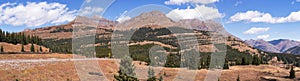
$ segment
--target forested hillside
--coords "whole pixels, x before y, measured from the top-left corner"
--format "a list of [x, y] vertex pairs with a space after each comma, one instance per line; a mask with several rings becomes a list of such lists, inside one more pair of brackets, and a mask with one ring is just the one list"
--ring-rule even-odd
[[5, 42], [15, 44], [22, 44], [26, 45], [30, 43], [38, 44], [39, 45], [43, 45], [42, 39], [36, 36], [30, 36], [26, 35], [23, 33], [12, 33], [4, 31], [3, 32], [0, 28], [0, 42]]
[[[7, 45], [7, 44], [4, 46], [11, 46], [16, 48], [20, 48], [22, 49], [13, 51], [14, 48], [9, 49], [7, 50], [12, 50], [9, 52], [35, 52], [42, 51], [43, 49], [41, 48], [44, 48], [44, 49], [44, 53], [45, 51], [46, 53], [45, 48], [49, 49], [47, 52], [64, 53], [68, 53], [64, 51], [66, 50], [60, 50], [63, 49], [62, 47], [54, 45], [53, 44], [52, 42], [47, 42], [47, 40], [44, 40], [40, 38], [37, 36], [27, 35], [21, 32], [17, 33], [4, 31], [0, 29], [0, 42], [4, 42], [9, 43], [14, 45]], [[1, 52], [6, 52], [4, 51], [5, 49], [3, 48], [9, 48], [3, 46], [5, 45], [1, 46]], [[26, 46], [30, 46], [30, 51], [26, 51], [25, 49]], [[15, 47], [19, 45], [17, 44], [20, 44], [19, 47]], [[34, 45], [38, 45], [38, 47], [36, 46]], [[29, 44], [31, 45], [28, 45]]]

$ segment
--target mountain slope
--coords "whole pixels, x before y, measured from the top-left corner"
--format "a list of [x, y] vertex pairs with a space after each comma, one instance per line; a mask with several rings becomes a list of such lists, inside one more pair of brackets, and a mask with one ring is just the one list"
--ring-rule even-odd
[[101, 17], [96, 16], [91, 18], [86, 17], [78, 16], [75, 20], [66, 24], [54, 26], [52, 26], [40, 28], [35, 29], [31, 30], [30, 29], [28, 30], [23, 31], [25, 34], [30, 35], [38, 36], [42, 38], [43, 39], [67, 39], [72, 38], [74, 28], [77, 27], [83, 26], [88, 27], [93, 27], [97, 28], [96, 31], [97, 34], [101, 34], [109, 32], [107, 31], [109, 30], [113, 30], [113, 29], [118, 22], [116, 21], [111, 21]]
[[[131, 42], [134, 43], [142, 43], [145, 41], [152, 41], [161, 42], [159, 44], [166, 45], [170, 45], [178, 48], [178, 41], [176, 40], [176, 36], [182, 36], [189, 37], [195, 35], [199, 44], [199, 48], [200, 52], [214, 52], [218, 50], [215, 47], [211, 42], [215, 41], [220, 43], [219, 39], [215, 39], [217, 38], [213, 36], [226, 37], [221, 39], [227, 45], [234, 49], [236, 49], [241, 52], [248, 52], [251, 54], [262, 54], [258, 49], [253, 48], [236, 37], [227, 32], [220, 23], [210, 20], [202, 21], [197, 19], [193, 19], [181, 20], [177, 22], [173, 21], [169, 18], [163, 13], [159, 11], [153, 11], [151, 12], [147, 12], [140, 15], [124, 22], [123, 23], [119, 23], [115, 21], [111, 21], [104, 18], [98, 17], [91, 18], [83, 17], [77, 17], [76, 20], [65, 25], [61, 25], [42, 28], [31, 30], [23, 31], [28, 34], [39, 36], [44, 39], [48, 39], [46, 40], [55, 44], [53, 45], [60, 45], [64, 46], [71, 47], [72, 35], [72, 31], [74, 30], [73, 26], [95, 27], [97, 31], [97, 37], [95, 46], [99, 46], [99, 49], [106, 49], [110, 48], [111, 36], [113, 32], [113, 28], [119, 30], [119, 29], [127, 31], [131, 29], [143, 28], [136, 31], [140, 31], [138, 35], [134, 35]], [[183, 33], [175, 34], [171, 33], [167, 28], [174, 28], [176, 29], [193, 31], [189, 33]], [[183, 42], [189, 42], [189, 39], [187, 39]], [[101, 48], [100, 47], [105, 47]]]
[[276, 40], [270, 41], [268, 42], [272, 44], [275, 46], [279, 49], [280, 52], [283, 52], [289, 49], [298, 45], [300, 45], [300, 42], [292, 40], [284, 39], [280, 39]]
[[250, 39], [252, 40], [246, 40], [245, 42], [251, 46], [258, 49], [268, 52], [279, 53], [281, 53], [277, 47], [264, 40], [260, 39], [256, 40]]
[[293, 54], [300, 55], [300, 46], [296, 46], [291, 48], [290, 48], [283, 53], [286, 53]]
[[285, 39], [281, 39], [269, 41], [261, 40], [263, 39], [254, 40], [250, 39], [252, 40], [246, 40], [245, 42], [251, 46], [258, 49], [268, 52], [277, 53], [285, 53], [294, 54], [298, 54], [297, 49], [299, 48], [297, 48], [300, 44], [300, 42], [298, 41], [291, 40]]

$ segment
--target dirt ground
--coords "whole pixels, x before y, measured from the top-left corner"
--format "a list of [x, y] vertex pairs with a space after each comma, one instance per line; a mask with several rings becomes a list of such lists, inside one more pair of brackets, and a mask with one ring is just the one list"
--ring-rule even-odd
[[[17, 54], [9, 55], [11, 54], [0, 55], [0, 81], [16, 81], [16, 79], [20, 81], [75, 81], [79, 81], [80, 79], [78, 75], [78, 70], [76, 70], [76, 66], [75, 62], [81, 60], [72, 60], [73, 56], [71, 54], [65, 55], [67, 54]], [[284, 77], [289, 76], [289, 70], [287, 69], [277, 67], [270, 65], [264, 65], [256, 66], [249, 65], [245, 66], [231, 66], [229, 70], [223, 70], [220, 77], [220, 81], [236, 81], [237, 77], [240, 76], [241, 81], [256, 81], [268, 79], [268, 80], [291, 81], [296, 80], [300, 78], [300, 72], [296, 72], [297, 79], [292, 80]], [[164, 81], [182, 80], [189, 81], [188, 79], [197, 79], [194, 81], [203, 81], [207, 74], [208, 70], [188, 70], [180, 68], [170, 68], [154, 67], [156, 76], [163, 76]], [[97, 61], [103, 73], [99, 74], [99, 76], [104, 77], [111, 81], [115, 79], [113, 76], [117, 73], [118, 69], [118, 64], [119, 60], [113, 59], [98, 59]], [[147, 73], [148, 67], [143, 65], [139, 65], [139, 62], [135, 62], [137, 77], [143, 80], [147, 78]], [[196, 76], [190, 74], [182, 75], [185, 72], [179, 72], [179, 70], [193, 73], [194, 72]], [[62, 60], [56, 61], [52, 59], [68, 59], [66, 60]], [[35, 60], [33, 61], [21, 61], [23, 60]], [[89, 73], [92, 75], [98, 73]], [[47, 60], [45, 61], [38, 61], [40, 60]], [[17, 59], [19, 61], [13, 61]]]

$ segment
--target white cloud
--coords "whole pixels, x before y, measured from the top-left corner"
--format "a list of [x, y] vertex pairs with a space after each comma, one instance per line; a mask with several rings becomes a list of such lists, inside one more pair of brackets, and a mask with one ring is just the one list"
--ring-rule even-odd
[[265, 32], [269, 30], [270, 28], [269, 27], [263, 28], [251, 27], [253, 28], [251, 28], [243, 33], [246, 34], [257, 34]]
[[266, 39], [270, 37], [270, 35], [266, 34], [268, 35], [260, 35], [256, 37], [259, 39]]
[[294, 2], [293, 0], [291, 4], [294, 4], [300, 2], [300, 0], [295, 0]]
[[93, 0], [86, 0], [87, 3], [91, 2]]
[[300, 20], [300, 11], [295, 12], [291, 12], [287, 17], [274, 17], [269, 13], [264, 13], [257, 11], [249, 11], [245, 12], [241, 12], [237, 13], [234, 15], [230, 17], [230, 22], [246, 21], [249, 22], [257, 22], [272, 23], [279, 23], [294, 22], [299, 22]]
[[95, 7], [88, 6], [84, 7], [84, 8], [80, 10], [80, 15], [83, 16], [95, 15], [98, 14], [103, 11], [103, 8], [99, 7]]
[[122, 16], [118, 18], [117, 21], [121, 23], [123, 22], [131, 19], [131, 17], [127, 16]]
[[224, 15], [220, 13], [219, 13], [218, 9], [212, 7], [208, 7], [204, 5], [197, 5], [194, 9], [190, 9], [190, 7], [189, 7], [186, 9], [175, 9], [171, 11], [167, 14], [167, 17], [171, 18], [172, 20], [177, 21], [183, 19], [192, 19], [207, 20], [220, 18], [224, 17]]
[[116, 21], [120, 22], [121, 24], [123, 22], [131, 19], [131, 17], [127, 16], [126, 17], [126, 13], [129, 11], [125, 10], [124, 12], [120, 14], [121, 16], [120, 15]]
[[238, 5], [242, 4], [242, 1], [237, 1], [234, 5], [234, 6], [238, 6]]
[[46, 24], [53, 23], [51, 24], [55, 24], [71, 21], [77, 16], [75, 16], [76, 10], [71, 11], [67, 8], [65, 4], [56, 3], [38, 2], [40, 3], [32, 2], [27, 2], [27, 4], [23, 4], [9, 3], [2, 4], [0, 7], [0, 24], [3, 24], [15, 26], [30, 26], [28, 27], [36, 26], [40, 26]]
[[167, 5], [180, 5], [190, 3], [195, 3], [208, 4], [217, 2], [220, 0], [171, 0], [163, 2]]
[[75, 16], [74, 17], [74, 13], [78, 12], [76, 11], [71, 11], [66, 13], [64, 13], [66, 14], [61, 16], [56, 20], [52, 21], [51, 24], [57, 24], [61, 22], [70, 21], [74, 20]]

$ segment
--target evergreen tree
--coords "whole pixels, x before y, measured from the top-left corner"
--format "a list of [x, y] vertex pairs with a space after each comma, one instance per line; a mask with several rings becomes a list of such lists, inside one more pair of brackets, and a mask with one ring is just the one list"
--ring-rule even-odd
[[161, 75], [158, 80], [159, 81], [163, 81], [163, 79], [162, 75]]
[[41, 46], [40, 47], [39, 51], [42, 52], [43, 52], [43, 50]]
[[35, 52], [34, 44], [32, 43], [31, 42], [31, 47], [30, 48], [31, 52]]
[[259, 55], [254, 55], [253, 58], [252, 65], [259, 65], [260, 64], [260, 60], [258, 56]]
[[210, 63], [211, 59], [210, 60], [210, 55], [208, 55], [208, 58], [207, 56], [206, 60], [204, 64], [204, 68], [207, 69], [210, 67]]
[[[236, 61], [236, 65], [241, 65], [242, 64], [241, 60], [237, 59]], [[243, 61], [243, 58], [242, 59]]]
[[262, 56], [260, 60], [261, 62], [261, 64], [269, 64], [266, 62], [268, 62], [265, 56]]
[[283, 60], [284, 64], [288, 64], [288, 60], [285, 58], [283, 58]]
[[197, 70], [198, 68], [198, 61], [200, 56], [198, 55], [196, 50], [195, 49], [191, 49], [193, 50], [183, 52], [182, 56], [180, 57], [184, 59], [183, 61], [182, 59], [181, 66], [183, 67], [187, 67], [189, 69]]
[[155, 73], [153, 69], [150, 67], [149, 68], [148, 73], [148, 77], [147, 81], [156, 81]]
[[246, 61], [245, 57], [242, 57], [242, 60], [241, 65], [248, 65], [247, 61]]
[[300, 61], [299, 59], [296, 63], [296, 67], [300, 67]]
[[115, 75], [114, 78], [118, 81], [138, 81], [138, 79], [134, 76], [136, 76], [134, 72], [134, 65], [132, 64], [132, 60], [129, 56], [125, 56], [125, 57], [121, 59], [119, 70], [120, 69], [118, 72], [118, 75]]
[[25, 52], [24, 45], [22, 44], [21, 48], [21, 52]]
[[0, 52], [4, 52], [4, 47], [2, 46], [1, 45]]
[[228, 61], [229, 60], [225, 59], [225, 63], [224, 64], [223, 69], [229, 69], [229, 66]]
[[240, 76], [238, 74], [237, 81], [240, 81]]
[[112, 56], [110, 52], [108, 54], [109, 59], [110, 58], [112, 58]]
[[205, 67], [204, 62], [203, 58], [200, 58], [200, 68], [198, 69], [204, 69], [205, 68], [204, 65]]
[[293, 68], [293, 66], [291, 66], [291, 69], [289, 73], [290, 73], [289, 78], [293, 79], [294, 77], [295, 79], [295, 72]]

